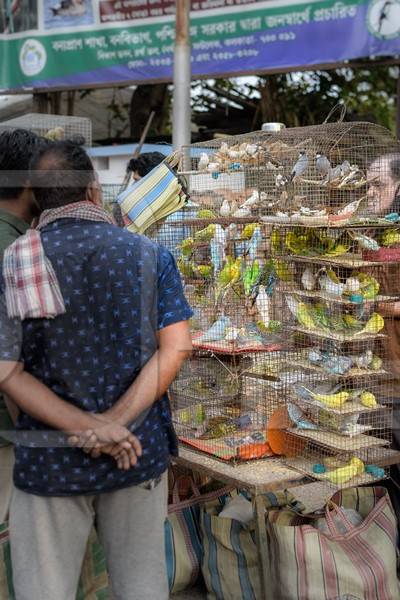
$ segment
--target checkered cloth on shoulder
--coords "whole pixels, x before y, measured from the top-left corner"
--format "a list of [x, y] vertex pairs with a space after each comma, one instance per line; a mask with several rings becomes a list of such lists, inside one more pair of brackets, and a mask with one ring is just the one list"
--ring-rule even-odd
[[3, 265], [3, 274], [8, 317], [22, 319], [33, 318], [53, 318], [66, 312], [64, 303], [58, 280], [52, 265], [45, 254], [41, 239], [40, 230], [54, 221], [65, 218], [71, 218], [107, 222], [113, 225], [114, 221], [108, 213], [90, 202], [83, 201], [42, 212], [37, 229], [31, 229], [24, 235], [19, 238], [5, 250]]

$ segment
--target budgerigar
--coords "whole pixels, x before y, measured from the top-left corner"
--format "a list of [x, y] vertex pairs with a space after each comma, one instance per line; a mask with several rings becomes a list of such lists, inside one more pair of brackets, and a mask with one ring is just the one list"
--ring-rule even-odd
[[264, 286], [260, 284], [258, 291], [256, 299], [256, 306], [259, 313], [264, 326], [268, 328], [270, 321], [271, 301], [268, 295]]
[[260, 266], [259, 261], [255, 260], [254, 262], [248, 265], [245, 269], [242, 277], [242, 281], [245, 293], [246, 296], [250, 296], [251, 293], [260, 276]]
[[365, 334], [375, 334], [381, 331], [384, 327], [384, 320], [380, 314], [375, 312], [371, 316], [361, 331], [358, 332], [354, 335]]
[[288, 415], [292, 422], [296, 425], [298, 429], [314, 430], [318, 429], [317, 425], [309, 420], [304, 414], [302, 410], [296, 405], [292, 403], [288, 403], [287, 406]]
[[247, 223], [241, 232], [240, 239], [245, 240], [250, 240], [253, 235], [255, 230], [258, 225], [257, 223]]
[[304, 271], [301, 278], [301, 282], [304, 289], [310, 291], [314, 290], [316, 285], [316, 278], [311, 268], [307, 267]]
[[196, 232], [195, 235], [195, 240], [198, 241], [207, 241], [207, 242], [211, 241], [211, 240], [215, 234], [216, 229], [216, 225], [214, 224], [210, 224], [205, 228]]
[[339, 486], [343, 485], [348, 482], [355, 477], [364, 473], [365, 469], [364, 463], [357, 457], [353, 457], [350, 461], [348, 465], [336, 469], [319, 476], [324, 479], [328, 479], [332, 483]]
[[193, 252], [194, 248], [194, 239], [191, 237], [184, 239], [178, 247], [180, 249], [182, 256], [186, 258], [190, 257]]
[[203, 333], [200, 337], [196, 338], [196, 342], [201, 342], [199, 343], [208, 342], [219, 341], [224, 339], [227, 328], [231, 326], [231, 322], [229, 317], [222, 315], [207, 331]]
[[256, 227], [249, 243], [248, 244], [246, 251], [249, 257], [250, 261], [254, 261], [257, 255], [257, 252], [260, 244], [262, 240], [262, 236], [261, 232], [260, 227]]
[[299, 302], [297, 308], [296, 317], [300, 325], [307, 329], [316, 329], [317, 327], [312, 315], [311, 314], [308, 305], [302, 302]]

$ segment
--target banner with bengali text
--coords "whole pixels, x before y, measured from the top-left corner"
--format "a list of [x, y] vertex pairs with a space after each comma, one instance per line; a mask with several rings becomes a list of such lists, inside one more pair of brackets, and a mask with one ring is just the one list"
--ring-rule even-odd
[[[171, 0], [73, 0], [61, 3], [57, 0], [22, 0], [10, 4], [18, 9], [5, 11], [6, 1], [0, 0], [0, 92], [37, 89], [52, 89], [171, 80], [173, 71], [174, 27], [175, 2]], [[400, 55], [400, 0], [318, 0], [305, 3], [300, 0], [192, 0], [191, 24], [192, 66], [193, 77], [232, 75], [267, 72], [341, 63], [346, 60], [378, 56], [396, 57]]]

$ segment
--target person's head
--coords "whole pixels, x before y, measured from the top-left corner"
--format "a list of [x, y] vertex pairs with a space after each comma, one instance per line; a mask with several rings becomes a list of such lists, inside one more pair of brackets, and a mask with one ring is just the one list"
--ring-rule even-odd
[[0, 204], [22, 214], [28, 215], [31, 211], [33, 217], [36, 211], [34, 199], [29, 182], [29, 165], [33, 155], [40, 147], [45, 147], [48, 143], [47, 141], [30, 131], [22, 129], [15, 129], [0, 133]]
[[377, 215], [384, 215], [390, 212], [398, 212], [400, 209], [400, 152], [387, 154], [377, 158], [371, 164], [368, 170], [367, 176], [370, 183], [367, 194], [368, 198], [368, 210]]
[[159, 152], [141, 153], [137, 158], [132, 158], [129, 162], [127, 166], [127, 173], [132, 175], [133, 180], [137, 181], [146, 175], [154, 168], [160, 164], [165, 158], [165, 155]]
[[74, 141], [65, 140], [52, 143], [50, 147], [38, 151], [34, 156], [31, 163], [31, 175], [32, 185], [37, 203], [42, 211], [67, 205], [86, 200], [97, 204], [101, 204], [101, 194], [93, 164], [83, 147]]

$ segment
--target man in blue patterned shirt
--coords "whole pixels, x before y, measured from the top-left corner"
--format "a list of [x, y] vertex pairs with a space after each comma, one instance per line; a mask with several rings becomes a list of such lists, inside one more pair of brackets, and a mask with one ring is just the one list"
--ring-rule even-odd
[[[180, 278], [172, 255], [145, 237], [125, 232], [107, 222], [72, 217], [75, 204], [88, 207], [98, 203], [98, 189], [92, 165], [83, 149], [70, 143], [60, 142], [36, 156], [32, 171], [36, 198], [45, 215], [66, 208], [66, 214], [39, 229], [44, 252], [54, 269], [66, 310], [53, 319], [37, 318], [17, 319], [8, 317], [3, 296], [0, 309], [0, 388], [10, 396], [20, 408], [16, 437], [15, 492], [11, 503], [10, 524], [14, 583], [18, 600], [74, 600], [88, 536], [94, 521], [105, 550], [115, 600], [166, 600], [168, 595], [163, 536], [167, 497], [165, 475], [170, 457], [177, 449], [166, 391], [190, 351], [190, 335], [187, 322], [192, 313], [183, 294]], [[22, 337], [22, 349], [15, 348], [15, 340]], [[73, 432], [76, 446], [67, 445]]]

